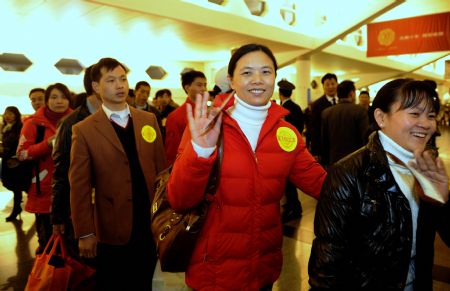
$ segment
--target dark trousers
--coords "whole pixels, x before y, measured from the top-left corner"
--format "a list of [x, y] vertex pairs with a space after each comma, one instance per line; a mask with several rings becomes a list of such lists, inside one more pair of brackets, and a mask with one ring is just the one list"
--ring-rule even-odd
[[13, 208], [13, 212], [18, 213], [20, 213], [21, 209], [22, 195], [22, 191], [20, 190], [16, 191], [13, 191], [13, 203], [14, 201]]
[[98, 290], [134, 290], [138, 291], [143, 290], [152, 290], [152, 281], [157, 259], [155, 244], [151, 238], [149, 240], [137, 241], [132, 241], [126, 245], [118, 246], [98, 243], [97, 248], [97, 255], [96, 259], [97, 269], [97, 284]]
[[300, 210], [301, 206], [298, 196], [297, 189], [295, 185], [289, 181], [286, 181], [285, 191], [286, 199], [285, 209], [296, 210]]
[[73, 230], [73, 225], [69, 219], [68, 221], [64, 222], [64, 232], [63, 236], [65, 239], [66, 246], [68, 251], [72, 257], [76, 257], [74, 258], [80, 259], [78, 256], [79, 252], [78, 245], [78, 239], [75, 238], [74, 229]]
[[271, 291], [273, 287], [273, 284], [269, 284], [269, 285], [264, 286], [259, 289], [261, 291]]
[[46, 246], [52, 234], [53, 230], [49, 213], [37, 213], [35, 214], [36, 220], [36, 230], [38, 237], [39, 249], [38, 247], [37, 254], [38, 254], [42, 252]]
[[[259, 291], [271, 291], [273, 287], [273, 284], [269, 284], [267, 285], [266, 285], [260, 288]], [[196, 291], [194, 288], [193, 291]]]

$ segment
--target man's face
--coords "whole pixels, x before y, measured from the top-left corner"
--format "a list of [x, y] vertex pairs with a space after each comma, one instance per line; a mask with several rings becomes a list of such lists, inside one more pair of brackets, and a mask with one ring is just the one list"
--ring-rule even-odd
[[128, 95], [129, 86], [125, 70], [120, 66], [119, 66], [108, 72], [106, 68], [101, 68], [101, 77], [99, 82], [93, 82], [93, 86], [94, 90], [101, 98], [106, 106], [111, 109], [116, 110], [121, 110], [126, 103], [126, 99]]
[[165, 94], [158, 96], [158, 104], [163, 107], [166, 107], [171, 101], [171, 95], [170, 97], [167, 93], [163, 93]]
[[335, 79], [333, 78], [329, 78], [331, 79], [326, 79], [323, 84], [323, 88], [325, 95], [332, 97], [336, 96], [337, 88], [338, 85]]
[[359, 95], [359, 104], [364, 107], [367, 108], [369, 107], [370, 103], [370, 98], [368, 94], [363, 93]]
[[201, 77], [198, 77], [194, 79], [194, 80], [191, 84], [187, 85], [185, 85], [185, 89], [190, 99], [195, 102], [196, 95], [198, 94], [203, 95], [203, 94], [207, 89], [207, 81], [206, 79]]
[[44, 106], [45, 102], [45, 97], [44, 92], [40, 91], [35, 91], [29, 95], [30, 101], [31, 99], [31, 104], [34, 110], [37, 111], [40, 107]]
[[143, 106], [147, 103], [148, 97], [149, 99], [151, 89], [150, 86], [142, 85], [136, 90], [135, 91], [135, 105], [138, 106]]

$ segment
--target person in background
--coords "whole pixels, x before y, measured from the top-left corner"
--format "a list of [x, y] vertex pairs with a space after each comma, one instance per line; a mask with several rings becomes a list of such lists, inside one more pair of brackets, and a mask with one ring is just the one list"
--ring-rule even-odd
[[359, 101], [359, 105], [366, 109], [367, 110], [369, 110], [370, 104], [370, 96], [368, 91], [363, 91], [365, 90], [361, 91], [358, 97]]
[[333, 106], [337, 104], [337, 89], [338, 83], [336, 74], [328, 73], [322, 77], [321, 82], [323, 86], [324, 94], [320, 98], [313, 102], [312, 107], [311, 115], [312, 121], [311, 123], [312, 127], [310, 128], [311, 136], [311, 152], [316, 159], [322, 164], [320, 154], [322, 150], [321, 129], [322, 128], [321, 123], [322, 120], [321, 117], [322, 112], [327, 108]]
[[6, 218], [6, 222], [17, 220], [17, 216], [21, 214], [22, 210], [21, 204], [22, 200], [22, 191], [29, 190], [23, 188], [23, 183], [21, 183], [21, 179], [20, 164], [13, 165], [9, 160], [15, 156], [16, 156], [16, 152], [22, 127], [22, 123], [21, 114], [18, 108], [14, 106], [7, 106], [3, 115], [3, 124], [1, 129], [2, 135], [2, 144], [1, 157], [2, 161], [1, 166], [1, 175], [2, 185], [7, 189], [13, 192], [13, 208], [11, 214]]
[[140, 110], [142, 110], [153, 113], [156, 117], [160, 128], [162, 127], [162, 122], [161, 115], [157, 107], [155, 107], [147, 102], [150, 95], [151, 89], [151, 87], [149, 83], [145, 81], [139, 81], [136, 85], [135, 87], [134, 94], [135, 95], [133, 105], [130, 105]]
[[[428, 144], [432, 147], [436, 148], [437, 150], [436, 138], [442, 135], [441, 134], [439, 127], [440, 126], [437, 126], [436, 131], [431, 138]], [[427, 80], [427, 79], [423, 81], [437, 94], [438, 94], [436, 90], [437, 90], [437, 83], [433, 80]]]
[[[279, 90], [279, 97], [281, 102], [281, 106], [290, 112], [285, 116], [285, 120], [295, 126], [295, 127], [301, 135], [303, 131], [304, 123], [304, 118], [303, 113], [300, 106], [291, 99], [292, 92], [295, 88], [295, 85], [285, 79], [283, 79], [277, 83]], [[287, 222], [296, 219], [300, 218], [302, 213], [302, 209], [297, 190], [296, 186], [288, 180], [286, 183], [285, 190], [286, 202], [283, 206], [284, 210], [282, 214], [282, 222]]]
[[[282, 263], [282, 230], [280, 210], [280, 201], [283, 195], [287, 178], [307, 194], [317, 198], [326, 175], [325, 171], [314, 159], [307, 150], [300, 134], [295, 127], [282, 119], [288, 112], [280, 106], [270, 101], [274, 90], [277, 67], [276, 59], [270, 49], [260, 44], [249, 44], [241, 47], [235, 51], [230, 60], [228, 70], [231, 86], [235, 91], [221, 112], [217, 107], [208, 111], [207, 102], [209, 97], [207, 93], [197, 95], [195, 109], [188, 102], [187, 109], [188, 127], [185, 132], [179, 148], [179, 155], [174, 164], [168, 184], [167, 197], [171, 206], [179, 210], [188, 209], [198, 204], [204, 199], [204, 192], [214, 161], [218, 158], [217, 143], [220, 133], [223, 137], [223, 161], [221, 165], [218, 188], [209, 206], [205, 223], [201, 230], [185, 277], [187, 285], [196, 290], [271, 290], [273, 284], [280, 275]], [[224, 102], [215, 98], [215, 106]]]
[[155, 97], [158, 101], [157, 101], [159, 105], [159, 111], [164, 124], [165, 124], [165, 120], [171, 112], [173, 112], [177, 107], [172, 106], [172, 94], [170, 90], [168, 89], [161, 89], [156, 92]]
[[315, 234], [309, 262], [309, 282], [313, 290], [409, 290], [431, 291], [435, 236], [437, 231], [446, 244], [450, 246], [450, 211], [448, 177], [442, 160], [426, 149], [426, 144], [436, 129], [436, 118], [440, 105], [436, 93], [423, 82], [405, 79], [396, 79], [383, 86], [377, 94], [373, 102], [374, 112], [378, 130], [370, 136], [367, 145], [335, 164], [329, 171], [323, 186], [315, 214], [314, 229]]
[[148, 99], [150, 95], [151, 89], [151, 87], [149, 83], [145, 81], [139, 81], [138, 83], [137, 81], [134, 91], [134, 101], [133, 106], [138, 109], [154, 113], [154, 111], [157, 111], [157, 108], [155, 108], [149, 104], [148, 103]]
[[189, 70], [181, 75], [181, 84], [187, 95], [186, 101], [169, 115], [166, 121], [166, 125], [165, 126], [166, 130], [165, 143], [164, 143], [167, 161], [168, 165], [171, 165], [175, 161], [178, 149], [182, 136], [187, 124], [186, 109], [187, 104], [193, 106], [197, 94], [203, 95], [207, 90], [207, 80], [203, 72], [193, 70]]
[[167, 116], [177, 108], [171, 105], [172, 98], [172, 94], [170, 90], [168, 89], [161, 89], [156, 92], [155, 97], [156, 98], [159, 105], [158, 109], [161, 121], [161, 125], [160, 127], [163, 138], [164, 139], [165, 139], [166, 127]]
[[85, 103], [86, 99], [89, 95], [85, 92], [83, 92], [74, 95], [71, 103], [71, 107], [72, 109], [76, 109], [77, 108]]
[[312, 102], [309, 102], [307, 108], [305, 108], [304, 113], [304, 129], [305, 127], [304, 133], [306, 145], [308, 150], [312, 149], [311, 148], [311, 129], [313, 125], [312, 124], [312, 111], [311, 113], [312, 107]]
[[126, 101], [129, 106], [135, 107], [135, 97], [134, 90], [130, 88], [128, 92], [128, 97], [127, 95]]
[[41, 107], [45, 105], [45, 89], [41, 88], [34, 88], [30, 90], [29, 94], [29, 98], [31, 102], [31, 104], [34, 110], [36, 111]]
[[150, 95], [151, 89], [151, 87], [149, 83], [145, 81], [139, 81], [138, 83], [137, 81], [134, 91], [134, 107], [141, 110], [149, 111], [151, 112], [149, 109], [148, 99]]
[[347, 155], [360, 148], [367, 142], [367, 133], [369, 126], [369, 122], [367, 110], [360, 106], [355, 104], [356, 89], [353, 81], [345, 80], [338, 85], [337, 92], [339, 100], [337, 105], [327, 108], [322, 112], [321, 131], [321, 141], [322, 145], [321, 156], [321, 164], [326, 166], [331, 165]]
[[114, 58], [102, 58], [92, 69], [92, 87], [104, 102], [99, 110], [73, 126], [71, 154], [69, 171], [71, 216], [76, 238], [79, 238], [79, 253], [82, 258], [95, 258], [98, 290], [151, 290], [153, 273], [157, 262], [156, 247], [150, 229], [150, 205], [154, 195], [153, 190], [156, 175], [166, 167], [163, 142], [155, 115], [128, 105], [126, 99], [129, 86], [125, 66]]
[[[70, 99], [70, 91], [63, 83], [56, 83], [49, 86], [45, 91], [45, 106], [40, 107], [35, 114], [29, 117], [24, 123], [21, 133], [17, 150], [18, 159], [22, 161], [31, 160], [38, 163], [38, 168], [33, 168], [32, 182], [28, 194], [28, 198], [25, 206], [25, 210], [35, 214], [36, 218], [36, 228], [39, 246], [36, 253], [38, 254], [43, 251], [52, 233], [52, 225], [50, 220], [50, 216], [52, 203], [51, 186], [54, 169], [54, 163], [51, 155], [57, 126], [58, 122], [72, 111], [69, 107]], [[36, 143], [36, 137], [39, 131], [39, 127], [44, 129], [43, 141]]]
[[60, 233], [64, 235], [71, 249], [78, 253], [78, 242], [74, 236], [70, 210], [70, 187], [68, 173], [70, 162], [70, 153], [72, 142], [72, 126], [76, 124], [97, 111], [101, 107], [102, 101], [100, 97], [94, 91], [92, 87], [92, 82], [91, 73], [93, 65], [86, 68], [83, 81], [84, 86], [87, 96], [82, 104], [66, 117], [59, 125], [56, 136], [52, 156], [55, 168], [52, 181], [52, 208], [51, 217], [53, 228], [53, 232], [56, 234]]

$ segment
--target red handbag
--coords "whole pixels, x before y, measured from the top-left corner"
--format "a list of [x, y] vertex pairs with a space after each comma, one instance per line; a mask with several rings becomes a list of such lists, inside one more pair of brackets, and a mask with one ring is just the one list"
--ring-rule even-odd
[[37, 256], [27, 282], [25, 289], [25, 291], [63, 291], [76, 289], [79, 284], [90, 277], [95, 273], [94, 269], [68, 256], [66, 248], [61, 235], [52, 235], [52, 236], [46, 246], [43, 253]]

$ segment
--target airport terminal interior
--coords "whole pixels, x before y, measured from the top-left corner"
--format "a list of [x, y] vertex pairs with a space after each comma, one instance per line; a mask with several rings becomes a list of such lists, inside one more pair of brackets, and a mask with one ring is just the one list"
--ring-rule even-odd
[[[11, 290], [18, 291], [24, 290], [35, 257], [34, 253], [37, 247], [37, 237], [35, 229], [35, 217], [32, 213], [22, 212], [20, 220], [6, 223], [5, 219], [12, 209], [12, 192], [2, 188], [0, 194], [0, 290]], [[316, 200], [304, 194], [299, 191], [299, 196], [302, 203], [303, 211], [301, 218], [283, 224], [283, 264], [281, 276], [274, 284], [273, 291], [299, 291], [309, 290], [308, 277], [308, 263], [312, 242], [314, 238], [313, 224], [316, 204]], [[435, 243], [435, 252], [433, 272], [433, 291], [450, 291], [450, 250], [437, 235]], [[184, 283], [184, 273], [162, 273], [158, 265], [153, 278], [153, 290], [160, 291], [186, 291], [190, 290]], [[440, 157], [444, 160], [447, 171], [450, 171], [450, 127], [442, 127], [442, 136], [438, 138], [437, 143], [440, 149]]]
[[[84, 92], [83, 81], [84, 70], [105, 56], [119, 59], [129, 70], [128, 79], [131, 90], [138, 81], [147, 81], [151, 86], [149, 103], [158, 89], [171, 89], [173, 101], [181, 105], [187, 96], [180, 85], [180, 73], [193, 69], [205, 72], [208, 90], [226, 83], [226, 70], [232, 51], [246, 43], [261, 43], [273, 51], [279, 66], [275, 82], [285, 79], [296, 85], [292, 98], [304, 110], [324, 93], [320, 78], [327, 73], [334, 73], [340, 82], [347, 79], [354, 82], [357, 92], [369, 91], [371, 102], [383, 85], [396, 78], [408, 78], [434, 81], [442, 104], [441, 114], [437, 116], [441, 133], [437, 140], [437, 146], [448, 173], [450, 173], [450, 53], [450, 2], [446, 0], [318, 0], [39, 0], [1, 0], [0, 5], [0, 25], [2, 29], [0, 45], [0, 115], [7, 106], [17, 106], [24, 117], [34, 113], [28, 94], [32, 88], [43, 87], [58, 82], [65, 84], [74, 95]], [[37, 239], [34, 214], [23, 211], [19, 220], [5, 222], [13, 207], [13, 193], [0, 185], [0, 290], [24, 290], [35, 256]], [[281, 275], [272, 288], [277, 291], [308, 290], [308, 264], [314, 233], [313, 228], [316, 200], [298, 191], [304, 209], [300, 218], [283, 223], [283, 266]], [[433, 290], [450, 290], [450, 250], [437, 235], [435, 242], [435, 254], [433, 270]], [[162, 273], [158, 266], [153, 278], [153, 290], [190, 290], [185, 284], [183, 273]], [[412, 46], [392, 48], [396, 53], [389, 53], [386, 48], [397, 38], [406, 41], [422, 38], [447, 38], [446, 46], [424, 50], [419, 44], [414, 52]], [[447, 29], [420, 33], [418, 28], [408, 32], [408, 28], [425, 16], [447, 20]], [[380, 49], [375, 52], [369, 32], [384, 23], [389, 26], [395, 22], [398, 32], [388, 27], [376, 38]], [[272, 98], [279, 103], [277, 89]]]

